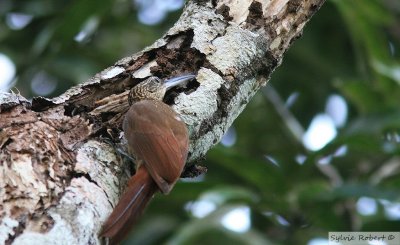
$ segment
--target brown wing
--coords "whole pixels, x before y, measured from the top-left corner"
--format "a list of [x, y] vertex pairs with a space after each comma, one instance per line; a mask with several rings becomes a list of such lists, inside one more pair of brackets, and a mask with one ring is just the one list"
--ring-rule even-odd
[[148, 171], [163, 193], [168, 193], [179, 177], [185, 164], [188, 148], [188, 135], [186, 125], [181, 121], [176, 113], [168, 106], [162, 102], [156, 101], [141, 101], [132, 105], [125, 118], [123, 126], [126, 137], [130, 146], [138, 158], [143, 160]]

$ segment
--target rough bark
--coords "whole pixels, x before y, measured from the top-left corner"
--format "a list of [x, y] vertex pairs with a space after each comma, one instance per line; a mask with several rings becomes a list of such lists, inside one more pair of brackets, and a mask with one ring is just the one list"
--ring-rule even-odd
[[217, 143], [254, 94], [266, 83], [274, 69], [280, 64], [284, 53], [293, 41], [299, 37], [305, 24], [320, 7], [325, 0], [242, 0], [236, 1], [224, 0], [198, 1], [188, 1], [180, 19], [163, 37], [141, 52], [123, 59], [96, 75], [88, 81], [70, 89], [62, 95], [54, 99], [36, 98], [30, 103], [18, 94], [0, 93], [0, 243], [13, 244], [97, 244], [101, 243], [97, 236], [101, 226], [115, 205], [132, 170], [132, 164], [121, 156], [111, 142], [124, 144], [121, 129], [121, 121], [128, 107], [127, 94], [131, 87], [151, 75], [167, 78], [186, 73], [197, 73], [196, 81], [189, 83], [187, 87], [170, 92], [165, 99], [182, 117], [189, 128], [191, 144], [188, 164], [184, 175], [195, 175], [197, 170], [189, 165], [202, 158], [211, 147]]

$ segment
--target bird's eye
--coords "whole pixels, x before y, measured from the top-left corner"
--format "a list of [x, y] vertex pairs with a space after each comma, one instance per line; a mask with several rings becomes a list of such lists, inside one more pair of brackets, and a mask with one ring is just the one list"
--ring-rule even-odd
[[149, 92], [154, 93], [157, 91], [158, 87], [157, 85], [151, 85], [153, 86], [149, 86], [148, 89]]
[[161, 79], [157, 78], [159, 77], [154, 76], [150, 78], [150, 82], [155, 84], [159, 84], [162, 83]]

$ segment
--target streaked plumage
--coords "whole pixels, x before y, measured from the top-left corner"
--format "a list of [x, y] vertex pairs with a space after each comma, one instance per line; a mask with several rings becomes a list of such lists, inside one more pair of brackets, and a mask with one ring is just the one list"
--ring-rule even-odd
[[[157, 78], [151, 77], [133, 88], [130, 93], [130, 102], [133, 103], [125, 116], [123, 123], [123, 128], [128, 144], [130, 153], [135, 155], [140, 164], [136, 173], [130, 180], [127, 188], [114, 210], [104, 225], [100, 236], [109, 238], [110, 244], [117, 244], [122, 241], [126, 235], [135, 223], [154, 194], [159, 190], [164, 194], [168, 194], [182, 173], [187, 157], [189, 142], [187, 127], [176, 112], [169, 106], [162, 102], [165, 93], [169, 87], [164, 84]], [[194, 78], [194, 75], [187, 75], [183, 81]], [[173, 82], [176, 84], [176, 78]]]

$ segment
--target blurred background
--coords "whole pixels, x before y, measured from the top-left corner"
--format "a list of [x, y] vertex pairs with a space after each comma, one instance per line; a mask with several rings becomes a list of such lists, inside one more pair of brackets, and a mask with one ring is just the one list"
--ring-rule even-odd
[[[400, 231], [400, 0], [339, 1], [329, 0], [307, 25], [301, 38], [295, 42], [265, 88], [259, 91], [218, 145], [210, 151], [203, 163], [208, 169], [208, 173], [195, 179], [181, 180], [169, 196], [156, 196], [126, 244], [301, 244], [314, 245], [327, 244], [328, 231]], [[72, 86], [84, 81], [121, 58], [137, 52], [163, 35], [180, 16], [184, 0], [91, 0], [81, 1], [43, 0], [0, 0], [0, 90], [18, 92], [29, 99], [35, 96], [57, 96]]]

